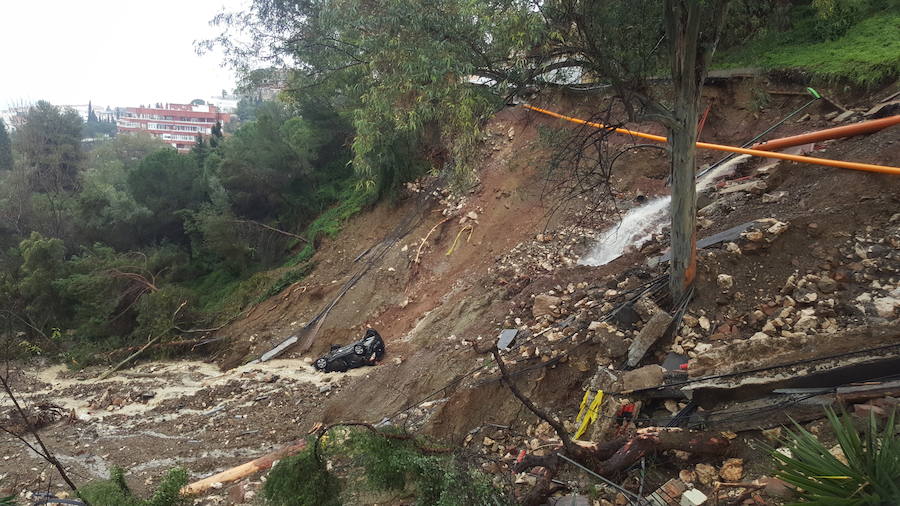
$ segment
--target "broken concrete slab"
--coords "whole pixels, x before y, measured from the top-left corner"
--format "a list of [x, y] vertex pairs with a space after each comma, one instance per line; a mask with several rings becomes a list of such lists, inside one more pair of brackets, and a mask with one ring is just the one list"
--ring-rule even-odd
[[870, 117], [874, 119], [886, 117], [900, 113], [900, 100], [889, 101], [881, 103], [874, 106], [864, 113], [863, 116]]
[[[731, 228], [727, 230], [699, 240], [697, 243], [697, 248], [701, 249], [727, 241], [733, 241], [739, 238], [744, 231], [757, 223], [752, 221]], [[671, 257], [671, 253], [667, 252], [659, 258], [659, 262], [664, 262], [669, 261]]]
[[832, 119], [831, 121], [837, 123], [843, 122], [849, 120], [860, 113], [856, 111], [852, 110], [847, 110]]
[[663, 384], [665, 370], [661, 366], [653, 364], [636, 369], [625, 373], [622, 377], [622, 385], [624, 391], [629, 391], [655, 387]]
[[756, 180], [742, 183], [726, 187], [718, 191], [721, 194], [726, 194], [738, 192], [747, 192], [755, 194], [760, 194], [764, 192], [769, 188], [765, 181], [759, 180]]
[[666, 330], [673, 320], [673, 318], [669, 313], [659, 310], [646, 324], [632, 343], [629, 349], [627, 363], [631, 367], [635, 367], [654, 344], [662, 337]]
[[280, 355], [286, 349], [294, 344], [298, 341], [298, 336], [290, 336], [281, 343], [274, 348], [267, 352], [262, 355], [259, 359], [260, 362], [265, 362]]
[[518, 329], [503, 329], [498, 338], [498, 342], [497, 346], [499, 350], [508, 351], [510, 346], [515, 339], [518, 333]]

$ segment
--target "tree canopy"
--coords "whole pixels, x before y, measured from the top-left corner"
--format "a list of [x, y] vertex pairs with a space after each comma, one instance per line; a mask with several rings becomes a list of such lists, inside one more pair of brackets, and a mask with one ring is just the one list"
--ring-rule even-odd
[[[723, 28], [728, 0], [645, 0], [623, 1], [545, 0], [498, 0], [494, 1], [440, 0], [425, 4], [410, 0], [340, 0], [304, 1], [254, 0], [246, 12], [220, 14], [213, 22], [224, 28], [221, 36], [204, 44], [221, 46], [231, 62], [251, 83], [280, 78], [287, 85], [282, 93], [299, 99], [326, 89], [331, 105], [354, 124], [353, 163], [358, 176], [382, 195], [425, 168], [453, 171], [459, 182], [471, 173], [471, 158], [483, 118], [512, 95], [522, 95], [554, 84], [576, 90], [605, 89], [621, 106], [626, 120], [655, 120], [669, 129], [675, 187], [673, 237], [693, 236], [692, 205], [682, 205], [693, 199], [694, 144], [685, 141], [695, 130], [700, 87]], [[693, 258], [693, 246], [676, 245], [672, 289], [679, 300], [684, 294], [684, 278], [693, 268], [681, 265], [682, 256]], [[649, 77], [671, 76], [672, 88], [653, 86]], [[438, 150], [438, 156], [424, 156]]]
[[13, 158], [11, 140], [5, 122], [0, 118], [0, 170], [11, 170], [13, 167]]
[[45, 101], [39, 101], [27, 111], [24, 124], [16, 131], [13, 147], [22, 156], [24, 168], [28, 173], [31, 186], [35, 191], [46, 192], [68, 190], [76, 186], [83, 157], [81, 149], [81, 135], [82, 121], [78, 113], [70, 109], [64, 111]]

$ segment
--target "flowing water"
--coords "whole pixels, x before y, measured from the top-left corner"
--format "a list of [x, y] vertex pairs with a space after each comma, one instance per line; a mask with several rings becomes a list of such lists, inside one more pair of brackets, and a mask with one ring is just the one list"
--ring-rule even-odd
[[[662, 231], [668, 221], [671, 196], [666, 196], [653, 199], [626, 212], [619, 223], [604, 231], [590, 251], [579, 260], [579, 264], [593, 266], [602, 266], [621, 256], [630, 248], [639, 248], [656, 234]], [[751, 156], [741, 155], [721, 165], [703, 176], [697, 183], [697, 192], [705, 191], [716, 179], [729, 172], [733, 172], [737, 167]]]
[[622, 218], [620, 222], [603, 232], [597, 242], [589, 252], [579, 260], [579, 264], [594, 266], [602, 266], [619, 257], [630, 247], [639, 247], [649, 240], [653, 234], [661, 231], [668, 214], [669, 204], [672, 197], [666, 196], [651, 200], [640, 206], [630, 209]]

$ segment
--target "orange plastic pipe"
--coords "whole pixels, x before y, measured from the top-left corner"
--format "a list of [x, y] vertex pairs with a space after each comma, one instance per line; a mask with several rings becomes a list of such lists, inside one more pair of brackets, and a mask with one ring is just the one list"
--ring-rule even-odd
[[[760, 150], [743, 148], [703, 142], [696, 142], [695, 145], [699, 148], [738, 153], [761, 157], [780, 159], [805, 163], [864, 171], [900, 175], [900, 167], [895, 167], [827, 159]], [[619, 133], [660, 142], [667, 142], [667, 137], [630, 130], [623, 128], [612, 128], [602, 124], [571, 117], [525, 104], [521, 104], [525, 108], [574, 123], [605, 129], [611, 129]]]
[[774, 151], [789, 147], [825, 140], [844, 137], [849, 137], [874, 132], [894, 125], [900, 123], [900, 115], [897, 115], [889, 117], [856, 123], [849, 125], [827, 129], [809, 133], [776, 139], [756, 144], [750, 147], [757, 150]]

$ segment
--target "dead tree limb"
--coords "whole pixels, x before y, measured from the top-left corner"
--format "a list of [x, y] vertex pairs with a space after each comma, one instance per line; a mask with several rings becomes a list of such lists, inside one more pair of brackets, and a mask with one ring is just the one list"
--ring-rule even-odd
[[234, 223], [250, 224], [275, 232], [279, 234], [298, 239], [308, 244], [310, 241], [306, 238], [299, 235], [272, 227], [263, 223], [258, 222], [253, 220], [243, 220], [235, 219], [231, 221]]
[[[628, 439], [622, 438], [602, 443], [576, 443], [580, 451], [568, 457], [601, 476], [611, 478], [622, 472], [645, 457], [668, 450], [679, 450], [698, 455], [717, 456], [725, 455], [731, 448], [729, 440], [720, 433], [687, 431], [667, 428], [648, 428], [639, 430], [633, 438]], [[558, 472], [559, 464], [558, 451], [546, 456], [534, 456], [528, 455], [512, 469], [516, 472], [523, 472], [536, 467], [542, 467], [547, 470], [523, 502], [529, 505], [541, 505], [548, 499], [552, 478]]]
[[[0, 385], [2, 385], [3, 390], [12, 403], [16, 413], [23, 421], [26, 430], [26, 434], [19, 434], [0, 425], [0, 431], [4, 432], [8, 434], [21, 442], [30, 450], [55, 468], [63, 480], [77, 496], [79, 496], [77, 487], [68, 475], [64, 467], [51, 451], [46, 446], [28, 414], [19, 402], [10, 385], [8, 379], [8, 374], [0, 374]], [[35, 442], [33, 445], [26, 437], [27, 434], [34, 438]], [[86, 506], [90, 506], [87, 500], [81, 499]]]
[[546, 422], [552, 427], [559, 437], [565, 450], [574, 455], [579, 453], [579, 445], [574, 444], [572, 440], [561, 421], [555, 417], [550, 415], [536, 406], [531, 400], [520, 391], [516, 384], [511, 378], [507, 369], [499, 354], [499, 351], [495, 345], [490, 351], [499, 368], [503, 381], [518, 400], [537, 417]]
[[117, 371], [126, 365], [141, 354], [157, 341], [162, 338], [164, 334], [160, 334], [150, 340], [138, 350], [114, 366], [97, 377], [97, 380], [104, 380]]
[[147, 277], [139, 273], [123, 271], [113, 268], [107, 271], [112, 278], [125, 279], [133, 281], [143, 286], [145, 291], [155, 292], [159, 290], [155, 283], [155, 280], [147, 279]]
[[189, 496], [203, 493], [217, 484], [228, 483], [235, 481], [272, 467], [274, 463], [281, 459], [302, 452], [306, 447], [306, 440], [298, 440], [276, 451], [248, 462], [184, 486], [180, 491], [181, 496]]
[[[143, 353], [147, 349], [164, 336], [169, 331], [169, 328], [151, 339], [137, 351], [97, 377], [97, 380], [103, 380], [109, 377], [109, 376], [123, 367]], [[172, 323], [170, 328], [178, 328], [174, 323], [180, 310], [188, 303], [184, 300], [174, 312], [172, 316]]]

